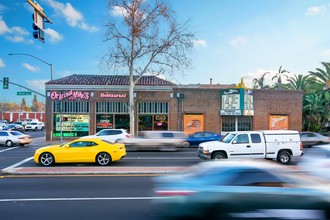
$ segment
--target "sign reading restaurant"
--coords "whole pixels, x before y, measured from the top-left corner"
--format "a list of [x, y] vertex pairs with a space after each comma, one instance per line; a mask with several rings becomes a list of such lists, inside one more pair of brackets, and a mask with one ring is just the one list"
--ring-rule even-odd
[[254, 115], [253, 106], [253, 94], [252, 90], [248, 89], [238, 88], [234, 88], [232, 89], [226, 89], [220, 90], [221, 102], [220, 100], [221, 104], [220, 115], [226, 115], [230, 116], [230, 115], [234, 116], [247, 115], [251, 116]]
[[100, 98], [126, 98], [127, 96], [127, 94], [120, 94], [106, 93], [101, 92], [100, 94]]

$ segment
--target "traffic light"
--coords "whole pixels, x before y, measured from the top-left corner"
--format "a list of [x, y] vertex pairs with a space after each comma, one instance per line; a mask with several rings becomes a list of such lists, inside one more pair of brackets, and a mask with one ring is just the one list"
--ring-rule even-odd
[[34, 31], [33, 32], [33, 36], [35, 39], [39, 39], [42, 42], [44, 42], [45, 36], [43, 28], [44, 26], [44, 19], [35, 9], [34, 14], [32, 14], [33, 22], [32, 26]]
[[3, 89], [9, 89], [9, 77], [3, 77]]

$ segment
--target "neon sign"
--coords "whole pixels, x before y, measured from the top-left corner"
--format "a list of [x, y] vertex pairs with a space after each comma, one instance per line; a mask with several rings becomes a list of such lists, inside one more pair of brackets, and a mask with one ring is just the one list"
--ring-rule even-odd
[[90, 92], [85, 92], [77, 91], [69, 90], [71, 91], [63, 92], [64, 93], [53, 92], [51, 93], [50, 98], [53, 100], [60, 100], [60, 101], [67, 98], [70, 100], [84, 99], [88, 100], [90, 97]]

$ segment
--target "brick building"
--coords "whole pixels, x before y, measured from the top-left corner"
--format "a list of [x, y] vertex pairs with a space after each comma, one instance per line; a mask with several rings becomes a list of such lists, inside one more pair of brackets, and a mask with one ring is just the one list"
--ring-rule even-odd
[[[234, 85], [226, 85], [212, 84], [211, 80], [209, 85], [176, 85], [170, 82], [154, 76], [143, 76], [136, 84], [134, 91], [136, 131], [147, 130], [178, 130], [190, 133], [197, 131], [210, 131], [221, 133], [238, 130], [289, 129], [301, 130], [302, 124], [302, 92], [285, 90], [254, 90], [238, 88]], [[52, 140], [60, 138], [70, 139], [94, 133], [105, 128], [123, 128], [129, 130], [129, 102], [128, 98], [129, 76], [91, 75], [72, 75], [59, 79], [46, 82], [46, 125], [46, 140]]]

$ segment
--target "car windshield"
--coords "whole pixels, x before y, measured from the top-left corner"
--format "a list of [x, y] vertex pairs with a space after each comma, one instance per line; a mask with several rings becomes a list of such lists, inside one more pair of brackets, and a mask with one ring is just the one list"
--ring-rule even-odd
[[220, 140], [221, 142], [228, 143], [234, 138], [236, 134], [232, 133], [229, 133], [227, 134]]

